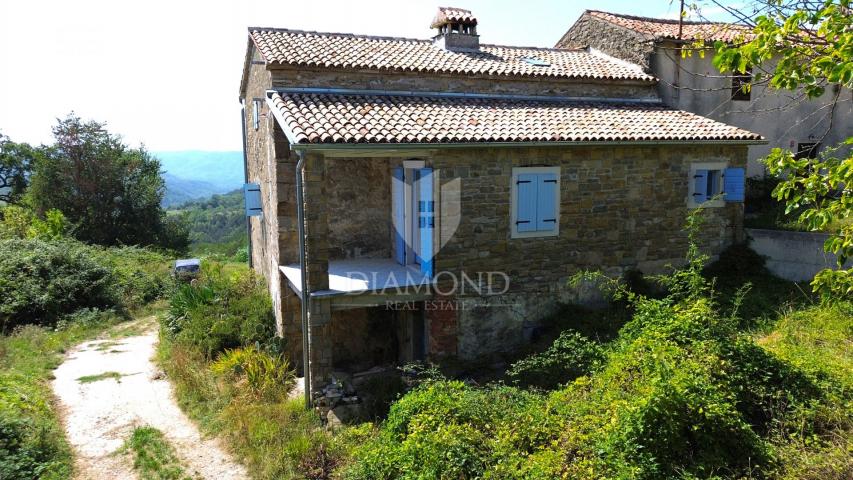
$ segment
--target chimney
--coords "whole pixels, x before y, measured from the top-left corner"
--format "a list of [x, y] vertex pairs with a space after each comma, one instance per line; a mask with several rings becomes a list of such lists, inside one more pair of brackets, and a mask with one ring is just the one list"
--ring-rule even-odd
[[437, 35], [433, 38], [435, 46], [449, 51], [479, 51], [479, 37], [476, 32], [477, 20], [469, 10], [450, 7], [439, 7], [438, 12], [432, 22], [431, 27], [437, 30]]

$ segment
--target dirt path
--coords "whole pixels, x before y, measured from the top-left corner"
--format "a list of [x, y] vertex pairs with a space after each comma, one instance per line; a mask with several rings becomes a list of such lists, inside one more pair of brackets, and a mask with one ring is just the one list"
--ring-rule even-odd
[[[206, 479], [237, 479], [248, 478], [245, 469], [231, 459], [216, 439], [202, 439], [196, 426], [182, 413], [177, 405], [170, 385], [153, 362], [157, 338], [155, 317], [148, 317], [123, 326], [102, 339], [84, 343], [71, 350], [62, 365], [55, 370], [55, 379], [52, 385], [58, 400], [68, 438], [75, 451], [76, 479], [128, 479], [137, 478], [128, 455], [117, 454], [135, 427], [147, 425], [161, 430], [174, 447], [191, 476]], [[111, 372], [121, 375], [117, 378], [102, 378], [98, 376]], [[87, 381], [79, 378], [95, 376]]]

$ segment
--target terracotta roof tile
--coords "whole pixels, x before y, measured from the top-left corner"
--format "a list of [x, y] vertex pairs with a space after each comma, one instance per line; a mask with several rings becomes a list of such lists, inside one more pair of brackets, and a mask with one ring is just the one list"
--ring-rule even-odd
[[[349, 34], [310, 32], [284, 29], [250, 28], [250, 36], [266, 61], [272, 64], [332, 68], [344, 68], [470, 75], [518, 76], [605, 80], [629, 80], [653, 82], [656, 78], [643, 72], [640, 67], [599, 54], [581, 50], [555, 49], [481, 45], [479, 52], [454, 52], [435, 47], [430, 40], [366, 36]], [[548, 66], [535, 66], [525, 59], [543, 60]]]
[[[678, 20], [662, 19], [627, 15], [593, 10], [588, 10], [587, 14], [656, 39], [678, 39]], [[683, 21], [682, 39], [690, 41], [697, 40], [735, 42], [739, 37], [750, 34], [750, 28], [744, 25], [725, 23]]]
[[433, 21], [432, 20], [431, 28], [435, 28], [450, 23], [462, 23], [472, 25], [477, 25], [477, 20], [470, 10], [452, 7], [439, 7], [437, 14]]
[[760, 135], [689, 113], [671, 109], [659, 104], [556, 101], [552, 100], [442, 96], [351, 95], [308, 93], [274, 93], [271, 98], [278, 117], [293, 143], [304, 144], [333, 143], [431, 143], [580, 141], [761, 140]]

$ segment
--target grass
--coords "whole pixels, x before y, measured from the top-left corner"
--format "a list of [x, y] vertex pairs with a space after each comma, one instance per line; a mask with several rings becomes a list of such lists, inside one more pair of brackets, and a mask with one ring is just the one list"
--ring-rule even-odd
[[[17, 470], [15, 474], [3, 469], [8, 466], [0, 457], [0, 478], [20, 478], [65, 479], [70, 477], [73, 471], [73, 456], [60, 423], [49, 382], [53, 377], [53, 370], [61, 363], [68, 348], [98, 337], [107, 336], [114, 329], [122, 330], [128, 323], [128, 318], [105, 312], [94, 322], [71, 323], [59, 330], [29, 325], [18, 328], [11, 335], [0, 335], [0, 428], [15, 424], [16, 431], [23, 433], [23, 447], [12, 454], [33, 459], [25, 473]], [[158, 303], [132, 312], [138, 317], [150, 315], [163, 309], [163, 303]]]
[[802, 479], [827, 480], [853, 478], [853, 414], [851, 396], [853, 389], [853, 302], [840, 302], [832, 305], [815, 305], [789, 311], [781, 315], [771, 330], [757, 336], [756, 342], [777, 357], [806, 373], [825, 395], [821, 401], [804, 409], [802, 417], [815, 416], [818, 427], [813, 431], [805, 431], [795, 428], [777, 434], [775, 440], [781, 467], [774, 477], [787, 480]]
[[246, 465], [252, 479], [282, 479], [327, 478], [332, 468], [340, 463], [349, 450], [346, 435], [336, 436], [324, 429], [317, 414], [305, 409], [302, 398], [288, 398], [286, 391], [260, 398], [249, 393], [244, 382], [223, 380], [211, 371], [209, 362], [202, 353], [191, 346], [174, 342], [162, 334], [158, 349], [158, 361], [174, 386], [179, 405], [200, 427], [204, 433], [220, 435], [233, 454]]
[[94, 375], [90, 375], [84, 376], [77, 378], [77, 381], [82, 384], [91, 383], [105, 380], [110, 379], [114, 379], [118, 383], [120, 383], [120, 378], [125, 375], [118, 372], [112, 371], [108, 371], [98, 374]]
[[95, 347], [96, 352], [97, 351], [105, 351], [119, 345], [122, 345], [118, 342], [112, 341], [102, 341], [104, 342], [99, 342]]
[[143, 480], [193, 480], [190, 476], [186, 474], [185, 469], [177, 457], [174, 449], [165, 438], [162, 432], [155, 428], [149, 427], [136, 427], [125, 444], [125, 449], [132, 452], [134, 456], [134, 466]]
[[778, 321], [772, 331], [758, 339], [759, 344], [779, 357], [818, 378], [830, 378], [838, 381], [845, 389], [853, 389], [853, 303], [839, 303], [834, 305], [817, 305], [787, 312]]
[[[24, 326], [7, 336], [0, 335], [0, 425], [19, 424], [25, 445], [31, 445], [35, 452], [25, 456], [41, 459], [29, 467], [43, 479], [60, 479], [69, 478], [72, 472], [73, 460], [71, 450], [65, 438], [53, 400], [49, 381], [52, 377], [52, 372], [61, 362], [67, 348], [92, 338], [123, 321], [120, 317], [109, 315], [103, 317], [101, 322], [93, 324], [73, 324], [64, 329], [56, 330], [33, 326]], [[0, 459], [0, 469], [4, 462]], [[23, 457], [25, 452], [18, 452]]]

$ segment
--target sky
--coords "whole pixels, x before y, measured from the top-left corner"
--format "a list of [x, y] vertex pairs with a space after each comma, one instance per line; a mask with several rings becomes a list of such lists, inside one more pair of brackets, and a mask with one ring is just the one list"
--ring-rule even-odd
[[[315, 0], [307, 1], [281, 0], [146, 0], [128, 1], [104, 0], [2, 0], [0, 7], [0, 132], [18, 142], [51, 143], [51, 126], [72, 111], [84, 118], [101, 121], [133, 147], [143, 144], [151, 151], [182, 150], [241, 150], [238, 89], [247, 43], [247, 26], [281, 27], [308, 30], [422, 38], [431, 37], [429, 25], [439, 5], [445, 6], [448, 0]], [[479, 21], [478, 30], [482, 43], [551, 47], [586, 8], [639, 15], [677, 18], [679, 5], [669, 0], [600, 0], [596, 1], [542, 0], [453, 0], [449, 5], [471, 9]], [[708, 18], [722, 19], [716, 9], [707, 8], [702, 11]]]

